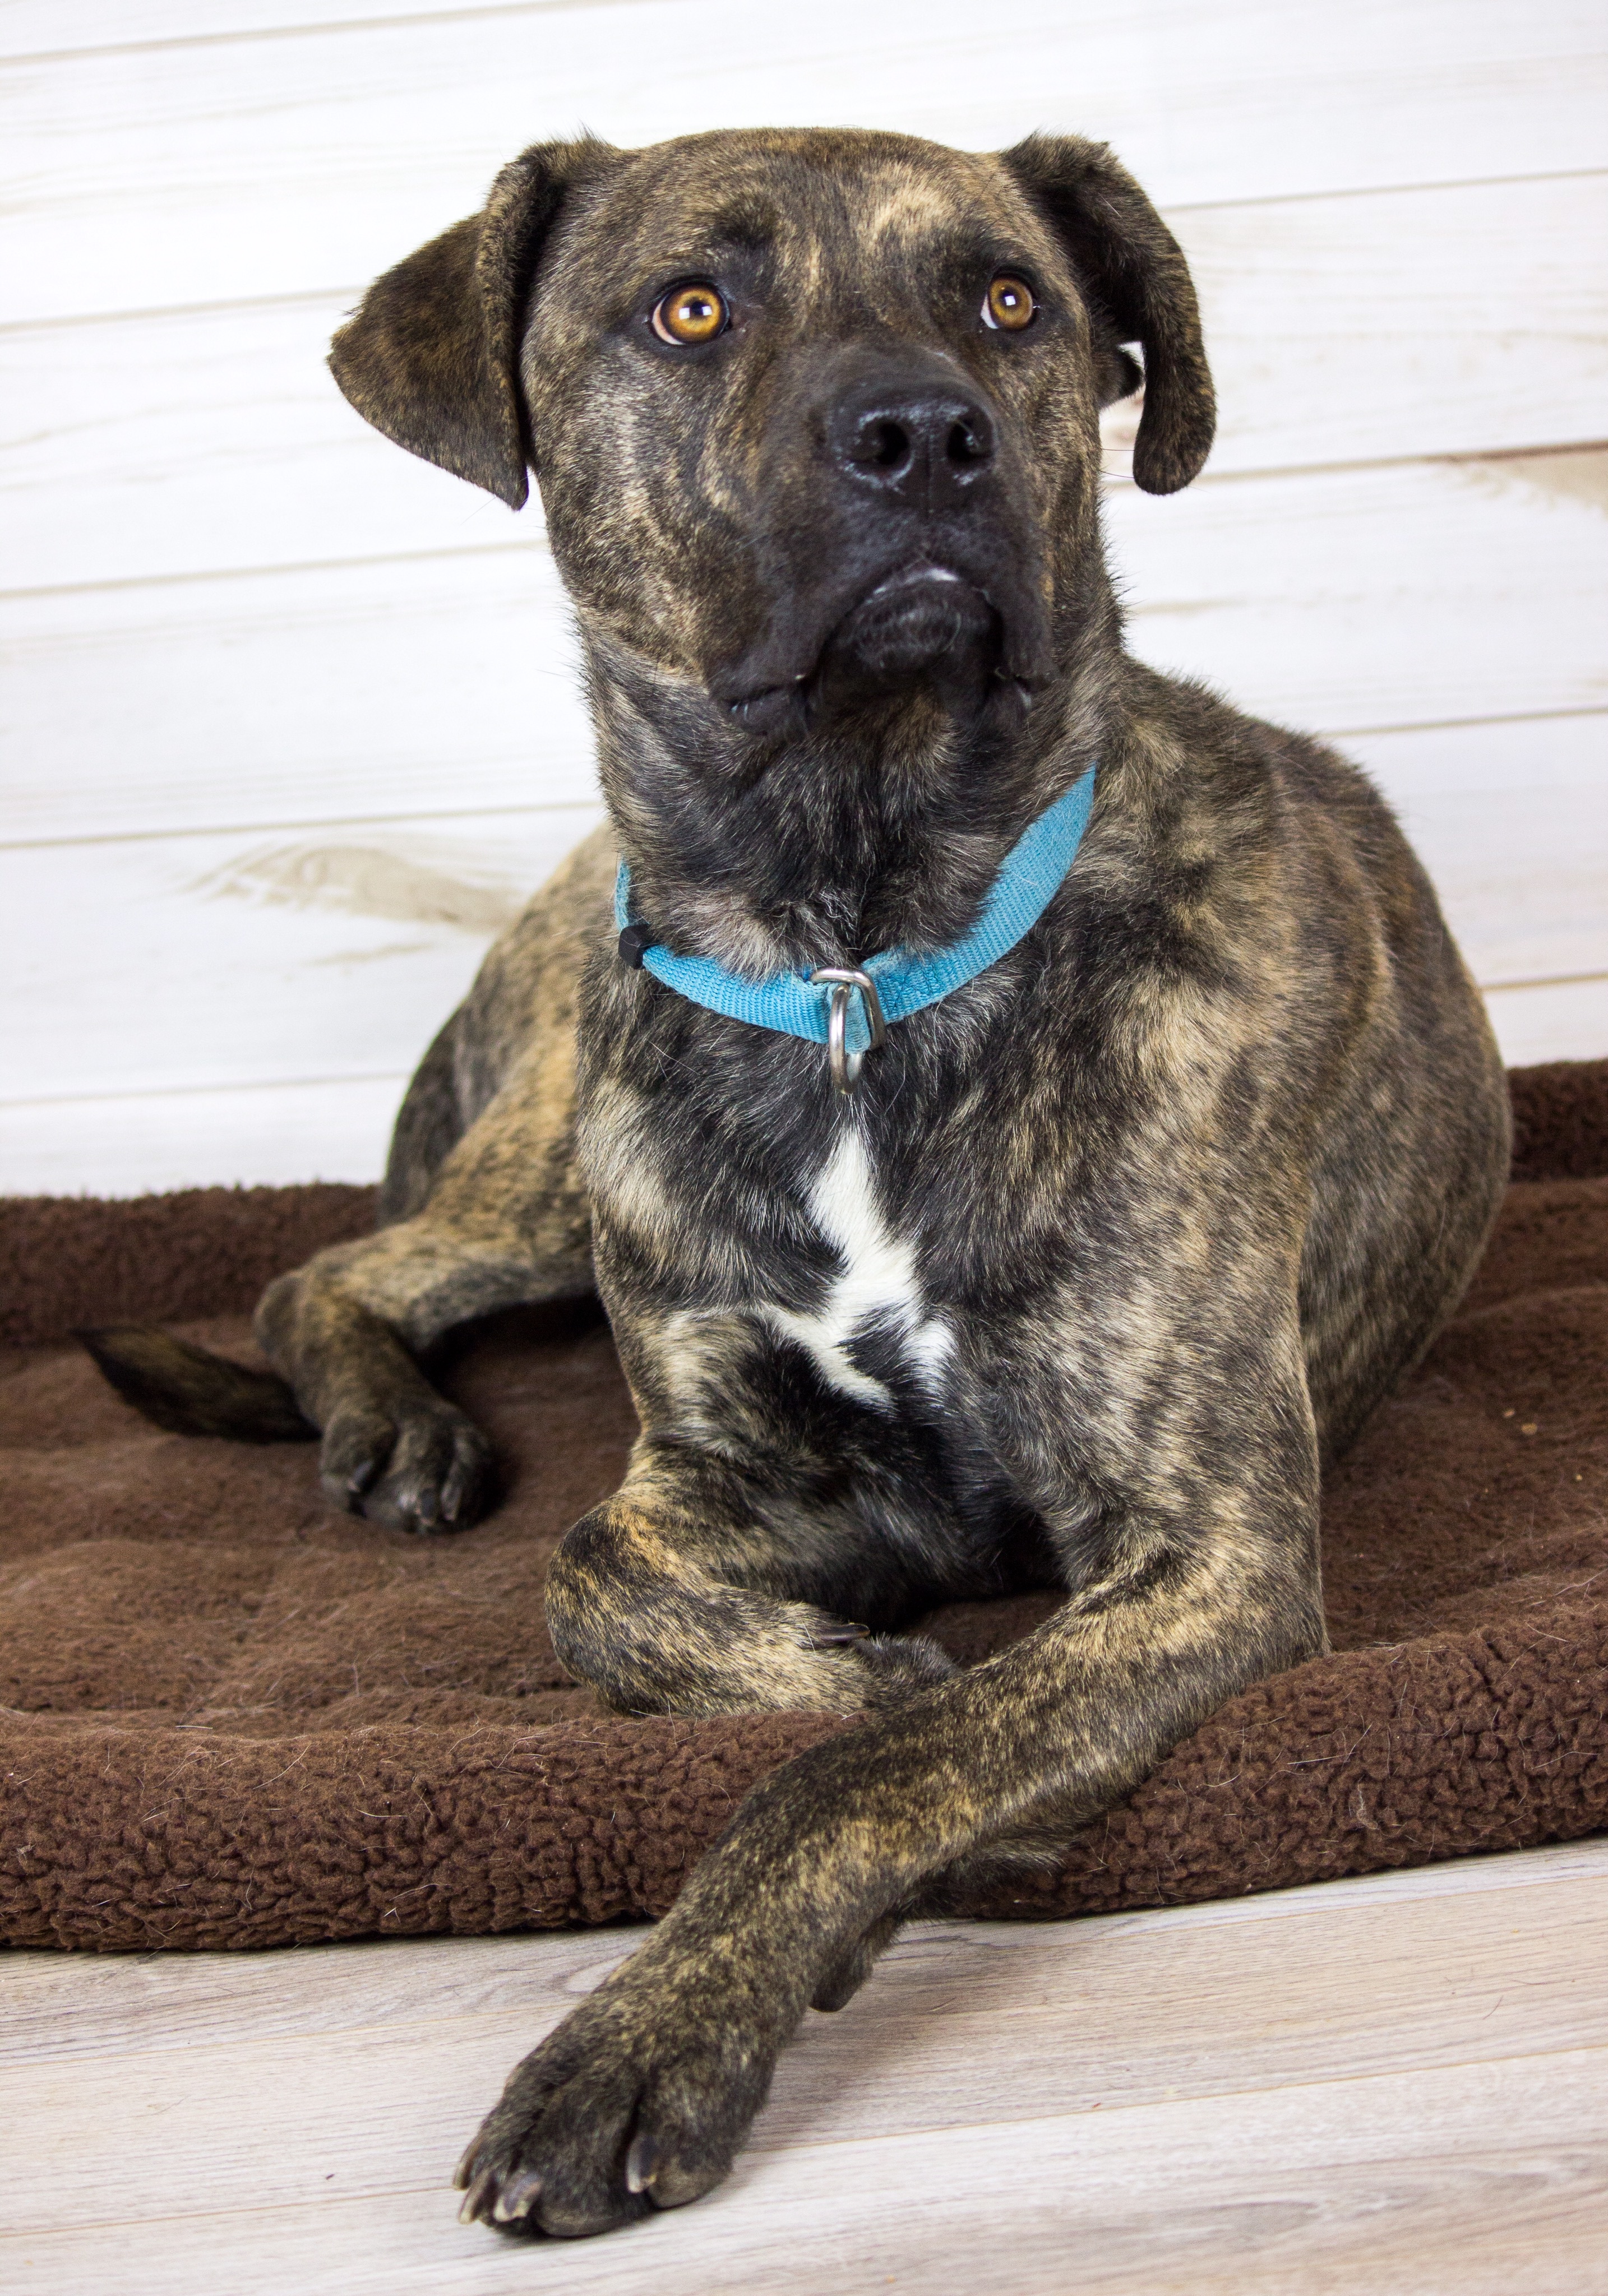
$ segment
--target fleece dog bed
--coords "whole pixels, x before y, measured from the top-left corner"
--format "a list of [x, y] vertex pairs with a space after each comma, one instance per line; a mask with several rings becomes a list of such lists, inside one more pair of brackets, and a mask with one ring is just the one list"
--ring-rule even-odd
[[[574, 1316], [509, 1317], [467, 1336], [441, 1381], [496, 1438], [508, 1471], [508, 1497], [486, 1524], [451, 1539], [416, 1541], [330, 1513], [318, 1493], [313, 1447], [252, 1447], [163, 1435], [118, 1401], [66, 1337], [83, 1323], [162, 1319], [217, 1347], [249, 1352], [248, 1308], [267, 1276], [372, 1220], [371, 1191], [327, 1187], [192, 1193], [118, 1203], [46, 1198], [0, 1203], [0, 1936], [12, 1943], [110, 1949], [262, 1946], [375, 1934], [484, 1931], [658, 1915], [756, 1778], [843, 1723], [808, 1714], [682, 1721], [608, 1718], [557, 1666], [542, 1622], [541, 1580], [555, 1539], [619, 1479], [634, 1422], [604, 1324]], [[1059, 1870], [976, 1906], [989, 1915], [1068, 1915], [1223, 1895], [1590, 1833], [1608, 1820], [1608, 1062], [1515, 1072], [1515, 1180], [1484, 1266], [1459, 1315], [1325, 1488], [1325, 1572], [1333, 1652], [1235, 1699], [1172, 1754], [1129, 1800], [1068, 1844]], [[958, 1658], [980, 1657], [1046, 1615], [1049, 1596], [948, 1607], [926, 1623]]]

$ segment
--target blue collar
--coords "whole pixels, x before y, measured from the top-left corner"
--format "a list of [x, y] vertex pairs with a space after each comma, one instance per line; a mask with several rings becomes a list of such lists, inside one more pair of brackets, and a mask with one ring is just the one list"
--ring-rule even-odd
[[808, 973], [784, 972], [757, 981], [743, 979], [709, 957], [677, 955], [666, 946], [647, 942], [644, 928], [631, 920], [629, 869], [621, 862], [615, 884], [615, 922], [622, 935], [621, 955], [693, 1002], [740, 1021], [817, 1043], [828, 1043], [834, 998], [848, 1008], [841, 1021], [847, 1054], [857, 1056], [881, 1037], [874, 1021], [899, 1021], [973, 979], [1016, 945], [1039, 919], [1071, 868], [1091, 815], [1096, 768], [1093, 766], [1065, 794], [1033, 822], [1007, 855], [974, 926], [949, 947], [915, 957], [895, 948], [867, 958], [861, 977], [871, 980], [881, 1014], [871, 1012], [865, 991], [812, 980]]

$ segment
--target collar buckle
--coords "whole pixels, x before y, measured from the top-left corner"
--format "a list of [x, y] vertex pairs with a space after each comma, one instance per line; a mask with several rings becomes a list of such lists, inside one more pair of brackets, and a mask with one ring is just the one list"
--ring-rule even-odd
[[857, 990], [862, 999], [870, 1041], [866, 1050], [879, 1049], [886, 1039], [886, 1024], [875, 982], [866, 972], [852, 968], [820, 967], [808, 975], [812, 986], [829, 987], [832, 990], [827, 1043], [833, 1086], [841, 1095], [852, 1094], [857, 1083], [866, 1053], [849, 1053], [847, 1044], [849, 1002]]

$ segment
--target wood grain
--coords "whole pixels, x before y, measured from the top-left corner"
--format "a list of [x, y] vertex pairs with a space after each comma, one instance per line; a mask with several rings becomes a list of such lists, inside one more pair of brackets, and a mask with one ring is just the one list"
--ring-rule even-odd
[[[3, 1024], [0, 1098], [44, 1101], [75, 1093], [168, 1092], [285, 1080], [300, 1083], [407, 1070], [469, 986], [488, 940], [601, 816], [597, 808], [562, 807], [488, 816], [465, 830], [365, 822], [300, 840], [199, 836], [0, 852], [0, 901], [25, 954]], [[149, 1021], [152, 996], [160, 1006], [160, 1026]]]
[[[340, 404], [321, 366], [331, 321], [371, 272], [474, 201], [510, 149], [582, 118], [628, 142], [718, 120], [857, 116], [981, 145], [1019, 134], [1024, 60], [1037, 116], [1111, 135], [1176, 219], [1201, 281], [1226, 414], [1212, 475], [1172, 504], [1112, 487], [1109, 517], [1141, 654], [1205, 676], [1248, 709], [1336, 734], [1375, 764], [1404, 811], [1484, 980], [1510, 1059], [1607, 1048], [1602, 649], [1608, 471], [1600, 439], [1608, 56], [1586, 0], [1537, 12], [1509, 0], [1369, 0], [1353, 11], [1148, 0], [1122, 12], [1008, 0], [982, 24], [957, 1], [764, 17], [732, 0], [636, 0], [428, 10], [351, 0], [0, 0], [0, 99], [9, 329], [0, 328], [0, 572], [6, 791], [0, 838], [12, 1032], [0, 1100], [0, 1184], [127, 1188], [199, 1178], [372, 1175], [402, 1078], [525, 872], [546, 866], [532, 809], [595, 803], [591, 749], [562, 597], [534, 512], [520, 521], [369, 434]], [[353, 916], [336, 880], [404, 867], [459, 882], [450, 917]], [[519, 815], [537, 841], [496, 854], [497, 819]]]
[[[7, 795], [5, 836], [12, 841], [578, 801], [592, 790], [590, 735], [578, 688], [567, 605], [546, 548], [515, 545], [413, 561], [0, 601], [7, 672], [0, 699], [0, 744], [24, 764]], [[1240, 706], [1282, 722], [1333, 733], [1603, 708], [1608, 690], [1600, 633], [1608, 619], [1608, 452], [1244, 478], [1161, 501], [1113, 483], [1107, 505], [1113, 559], [1125, 582], [1135, 651], [1162, 667], [1202, 675]]]
[[1608, 605], [1608, 452], [1594, 452], [1244, 478], [1164, 499], [1117, 485], [1107, 495], [1112, 556], [1128, 603], [1133, 650], [1161, 668], [1202, 676], [1242, 708], [1278, 721], [1337, 734], [1456, 719], [1602, 708], [1608, 700], [1608, 667], [1598, 637]]
[[0, 1194], [95, 1194], [116, 1197], [207, 1185], [287, 1185], [312, 1179], [359, 1183], [374, 1182], [383, 1171], [390, 1134], [412, 1063], [393, 1074], [189, 1091], [90, 1095], [0, 1105]]
[[498, 501], [392, 446], [357, 417], [340, 397], [324, 365], [330, 338], [355, 294], [245, 307], [0, 332], [0, 392], [8, 414], [8, 437], [0, 448], [0, 591], [367, 560], [540, 538], [539, 509], [516, 518]]
[[1608, 270], [1608, 177], [1571, 176], [1175, 210], [1173, 221], [1196, 283], [1219, 398], [1219, 428], [1208, 471], [1214, 476], [1307, 464], [1505, 451], [1602, 438], [1608, 428], [1608, 316], [1598, 283]]
[[[1204, 486], [1227, 472], [1570, 444], [1608, 428], [1608, 320], [1597, 283], [1608, 268], [1608, 176], [1251, 204], [1174, 215], [1200, 289], [1222, 420]], [[537, 512], [513, 521], [500, 504], [390, 446], [348, 409], [325, 370], [324, 351], [356, 290], [337, 296], [0, 332], [0, 393], [9, 432], [0, 449], [0, 591], [344, 561], [510, 541], [532, 532]], [[1112, 433], [1131, 439], [1134, 414], [1116, 409]]]
[[537, 527], [535, 545], [446, 558], [5, 602], [0, 613], [6, 675], [0, 691], [0, 747], [33, 765], [7, 789], [5, 836], [14, 841], [502, 809], [539, 802], [580, 802], [595, 791], [592, 743], [563, 594]]
[[[19, 1955], [29, 2041], [0, 2071], [10, 2127], [0, 2265], [8, 2289], [74, 2296], [115, 2276], [127, 2291], [486, 2290], [849, 2292], [918, 2284], [938, 2295], [1061, 2290], [1072, 2257], [1079, 2289], [1483, 2290], [1608, 2288], [1608, 2050], [1604, 2047], [1604, 1842], [1219, 1906], [1036, 1928], [931, 1928], [913, 1935], [838, 2019], [810, 2018], [733, 2180], [698, 2208], [595, 2244], [512, 2249], [453, 2224], [445, 2167], [507, 2064], [630, 1939], [567, 1937], [306, 1949], [267, 1957], [154, 1956], [112, 1972]], [[89, 2006], [83, 2046], [59, 2054], [37, 2021], [46, 1998], [68, 2013], [75, 1994]]]
[[[134, 1195], [151, 1191], [209, 1185], [287, 1185], [312, 1178], [367, 1183], [381, 1176], [393, 1120], [414, 1063], [412, 1053], [395, 1074], [164, 1093], [144, 1092], [0, 1104], [0, 1193]], [[1608, 973], [1584, 980], [1487, 991], [1487, 1002], [1503, 1054], [1509, 1064], [1608, 1056]]]
[[[16, 1191], [84, 1187], [119, 1193], [195, 1178], [375, 1177], [402, 1082], [468, 981], [490, 936], [599, 814], [594, 803], [467, 816], [357, 820], [278, 832], [134, 838], [0, 849], [0, 899], [20, 951], [17, 996], [0, 1021], [0, 1185]], [[1532, 980], [1565, 985], [1492, 996], [1493, 1013], [1510, 1061], [1587, 1055], [1608, 1047], [1608, 719], [1597, 715], [1375, 735], [1349, 744], [1400, 809], [1478, 978], [1491, 985]], [[141, 1090], [159, 1094], [147, 1114], [129, 1105]]]
[[[834, 2018], [810, 2016], [797, 2046], [798, 2078], [778, 2093], [755, 2136], [760, 2149], [864, 2140], [898, 2122], [908, 2093], [921, 2095], [921, 2126], [941, 2129], [1253, 2090], [1586, 2048], [1608, 2050], [1608, 1912], [1600, 1876], [1548, 1885], [1548, 1917], [1573, 1939], [1569, 1961], [1506, 1910], [1473, 1912], [1461, 1898], [1351, 1911], [1340, 1935], [1321, 1906], [1278, 1932], [1278, 1982], [1254, 2021], [1241, 2018], [1231, 2063], [1223, 2057], [1225, 2003], [1243, 2010], [1250, 1951], [1237, 1929], [1084, 1939], [1084, 1923], [1036, 1932], [1036, 1951], [1000, 1943], [992, 1924], [922, 1931], [879, 1970], [878, 1988]], [[326, 1989], [340, 1983], [338, 2024], [309, 2031], [310, 2004], [273, 2034], [236, 2014], [233, 2034], [183, 2009], [150, 2054], [184, 2054], [184, 2096], [171, 2108], [169, 2135], [194, 2142], [241, 2080], [293, 2112], [312, 2147], [343, 2144], [349, 2164], [346, 2190], [390, 2188], [395, 2140], [353, 2109], [353, 2089], [398, 2101], [436, 2088], [473, 2095], [475, 2082], [493, 2084], [632, 1948], [616, 1932], [603, 1952], [528, 1952], [517, 1972], [492, 1951], [478, 1955], [469, 1987], [444, 1970], [424, 2010], [416, 1989], [373, 2023], [356, 2013], [338, 1971], [325, 1973]], [[42, 2032], [0, 2072], [0, 2109], [38, 2111], [40, 2096], [73, 2100], [97, 2120], [110, 2114], [112, 2085], [127, 2078], [128, 2025], [100, 2017], [66, 2049]], [[95, 2205], [123, 2218], [159, 2212], [143, 2163], [127, 2161], [119, 2188], [97, 2173]], [[267, 2130], [257, 2198], [277, 2204], [299, 2198], [299, 2177], [273, 2165], [283, 2132]], [[53, 2194], [76, 2178], [67, 2118], [45, 2158]], [[1357, 2020], [1357, 1988], [1366, 1971], [1370, 2015]], [[1426, 1967], [1456, 1973], [1455, 1983], [1425, 1988]]]
[[[0, 62], [42, 55], [59, 55], [185, 39], [245, 41], [278, 31], [462, 12], [450, 5], [431, 7], [423, 0], [0, 0]], [[525, 0], [528, 9], [614, 4], [616, 0]], [[490, 0], [507, 13], [520, 0]]]
[[13, 63], [0, 77], [0, 270], [12, 321], [181, 306], [342, 287], [362, 281], [479, 203], [496, 168], [527, 143], [587, 125], [627, 145], [711, 126], [854, 119], [977, 149], [1008, 144], [1038, 122], [1109, 139], [1162, 206], [1560, 173], [1608, 165], [1608, 62], [1592, 0], [1558, 0], [1543, 11], [1504, 0], [1363, 0], [1341, 12], [1309, 0], [1273, 11], [1265, 0], [1157, 0], [1134, 10], [1001, 0], [983, 18], [964, 0], [897, 0], [870, 18], [856, 0], [823, 0], [808, 12], [756, 12], [742, 0], [642, 0], [616, 8], [499, 11]]
[[[1483, 986], [1608, 971], [1608, 715], [1453, 726], [1348, 738], [1341, 746], [1371, 772], [1396, 810], [1431, 878], [1465, 955]], [[1608, 1053], [1607, 1015], [1599, 1039]]]
[[[590, 1989], [643, 1939], [644, 1927], [636, 1925], [419, 1940], [375, 1939], [276, 1952], [91, 1955], [21, 1950], [9, 1955], [0, 2011], [0, 2068], [77, 2056], [127, 2054], [132, 2039], [164, 2048], [388, 2027], [464, 2014], [531, 2016], [544, 1999], [552, 2012]], [[1608, 1885], [1608, 1839], [1590, 1838], [1514, 1854], [1454, 1858], [1437, 1865], [1080, 1921], [1075, 1930], [1030, 1923], [929, 1923], [911, 1926], [878, 1964], [879, 1986], [911, 1964], [953, 1972], [973, 1948], [989, 1958], [1024, 1953], [1036, 1968], [1049, 1946], [1076, 1935], [1079, 1954], [1120, 1956], [1138, 1948], [1186, 1964], [1197, 1933], [1324, 1920], [1326, 1936], [1348, 1915], [1388, 1930], [1394, 1910], [1531, 1890]], [[1527, 1936], [1538, 1923], [1522, 1895], [1509, 1904], [1509, 1929]], [[1280, 1934], [1239, 1949], [1283, 1959]], [[431, 1981], [422, 1998], [420, 1970]], [[811, 2030], [836, 2030], [830, 2019]]]
[[1608, 972], [1582, 979], [1487, 990], [1487, 1005], [1505, 1061], [1510, 1065], [1608, 1057]]
[[[101, 2226], [10, 2238], [0, 2251], [18, 2296], [101, 2296], [110, 2273], [125, 2296], [211, 2296], [222, 2271], [232, 2296], [283, 2296], [291, 2289], [337, 2296], [874, 2296], [918, 2287], [925, 2296], [1062, 2296], [1069, 2286], [1100, 2296], [1510, 2296], [1516, 2280], [1542, 2296], [1604, 2296], [1602, 2144], [1557, 2130], [1591, 2100], [1602, 2069], [1591, 2059], [1550, 2102], [1533, 2147], [1502, 2137], [1481, 2152], [1455, 2123], [1436, 2145], [1448, 2079], [1421, 2084], [1377, 2139], [1385, 2157], [1338, 2161], [1303, 2112], [1271, 2131], [1236, 2117], [1219, 2162], [1183, 2152], [1176, 2107], [1114, 2120], [1095, 2142], [1054, 2141], [1031, 2124], [971, 2144], [915, 2142], [800, 2155], [758, 2196], [744, 2168], [723, 2194], [699, 2203], [702, 2226], [667, 2217], [578, 2249], [513, 2246], [480, 2233], [479, 2247], [450, 2222], [450, 2195], [436, 2190], [388, 2195], [384, 2207], [338, 2199], [338, 2171], [322, 2172], [329, 2199], [277, 2211], [218, 2205], [209, 2216], [176, 2214], [148, 2228]], [[1522, 2115], [1535, 2090], [1509, 2079], [1492, 2084], [1489, 2109]], [[1131, 2176], [1111, 2173], [1110, 2149], [1126, 2147]]]
[[[15, 995], [0, 1022], [0, 1105], [144, 1090], [164, 1092], [406, 1073], [467, 986], [491, 937], [601, 814], [595, 807], [561, 806], [450, 821], [360, 821], [291, 833], [144, 838], [0, 849], [0, 901], [21, 950]], [[1556, 762], [1529, 797], [1441, 787], [1413, 800], [1422, 849], [1436, 873], [1448, 920], [1479, 979], [1496, 984], [1608, 975], [1608, 845], [1598, 720], [1563, 721]], [[1530, 729], [1538, 749], [1550, 727]]]

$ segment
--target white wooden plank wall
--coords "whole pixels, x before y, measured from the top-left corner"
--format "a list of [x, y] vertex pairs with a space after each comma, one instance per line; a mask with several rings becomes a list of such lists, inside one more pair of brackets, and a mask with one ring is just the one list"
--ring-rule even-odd
[[404, 1078], [500, 922], [597, 814], [562, 599], [534, 508], [520, 517], [381, 442], [345, 407], [322, 366], [329, 331], [373, 275], [477, 203], [497, 165], [529, 140], [586, 126], [624, 144], [720, 124], [853, 119], [982, 148], [1048, 125], [1109, 137], [1161, 204], [1195, 266], [1224, 415], [1208, 475], [1172, 502], [1140, 496], [1124, 477], [1121, 411], [1113, 423], [1109, 523], [1141, 653], [1210, 678], [1247, 707], [1333, 735], [1375, 771], [1410, 823], [1514, 1060], [1608, 1054], [1608, 21], [1596, 0], [1293, 0], [901, 1], [777, 11], [734, 0], [558, 0], [429, 11], [369, 0], [0, 0], [0, 629], [2, 633], [0, 1189], [126, 1192], [202, 1181], [373, 1177]]

